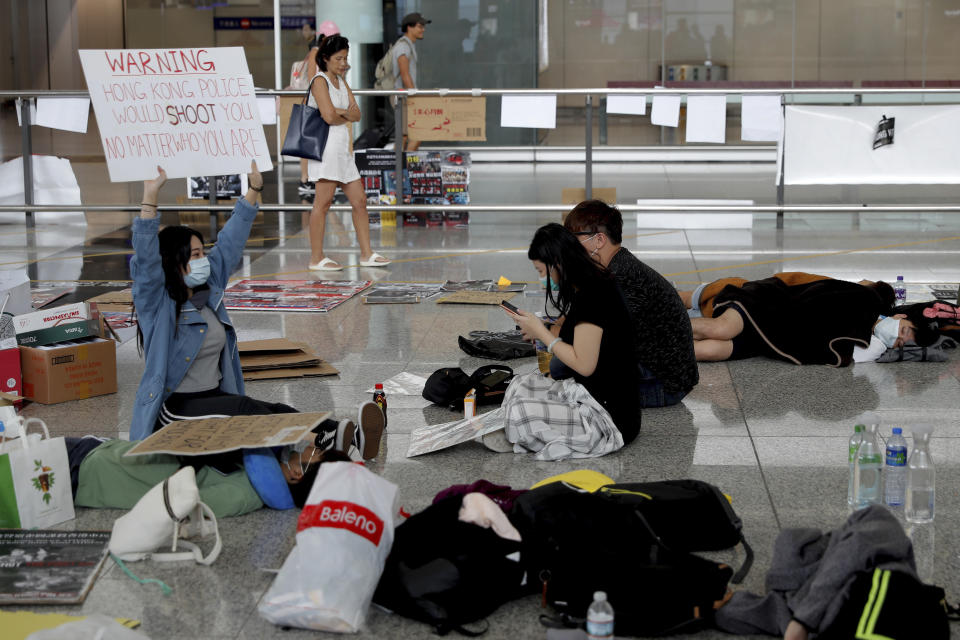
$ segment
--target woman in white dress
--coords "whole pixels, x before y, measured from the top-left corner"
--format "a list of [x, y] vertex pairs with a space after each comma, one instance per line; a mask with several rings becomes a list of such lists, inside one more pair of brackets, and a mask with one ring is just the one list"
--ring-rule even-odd
[[361, 252], [360, 266], [377, 267], [388, 265], [390, 261], [372, 250], [370, 242], [369, 220], [366, 205], [366, 195], [361, 182], [359, 173], [350, 150], [350, 124], [360, 120], [361, 114], [355, 98], [342, 76], [346, 73], [349, 44], [347, 39], [340, 34], [322, 38], [317, 54], [318, 72], [312, 82], [308, 104], [319, 109], [322, 117], [330, 126], [322, 161], [309, 160], [308, 165], [308, 179], [316, 184], [316, 194], [310, 217], [309, 230], [311, 249], [310, 269], [320, 271], [338, 271], [344, 267], [323, 254], [323, 242], [327, 216], [337, 185], [341, 186], [351, 205], [353, 222]]

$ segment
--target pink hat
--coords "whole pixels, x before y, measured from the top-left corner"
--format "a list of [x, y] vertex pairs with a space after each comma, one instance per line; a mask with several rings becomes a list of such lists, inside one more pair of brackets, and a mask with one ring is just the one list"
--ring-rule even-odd
[[337, 24], [331, 20], [327, 20], [322, 22], [317, 30], [317, 32], [325, 36], [330, 36], [340, 34], [340, 30]]

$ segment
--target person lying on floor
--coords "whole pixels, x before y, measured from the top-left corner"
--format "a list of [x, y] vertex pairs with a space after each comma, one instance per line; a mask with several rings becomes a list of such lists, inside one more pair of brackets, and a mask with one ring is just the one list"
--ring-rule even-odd
[[[634, 256], [632, 252], [622, 246], [622, 215], [617, 208], [598, 200], [588, 200], [580, 203], [569, 212], [564, 221], [564, 226], [576, 235], [591, 257], [610, 271], [622, 292], [630, 312], [636, 343], [636, 361], [639, 373], [639, 402], [642, 407], [660, 407], [678, 404], [699, 381], [690, 322], [675, 288], [660, 274]], [[567, 378], [572, 372], [558, 359], [551, 359], [551, 376], [555, 379]]]
[[252, 161], [247, 193], [237, 203], [213, 247], [206, 251], [201, 233], [184, 225], [168, 226], [160, 230], [156, 206], [159, 190], [166, 181], [166, 172], [158, 166], [158, 178], [144, 181], [142, 209], [132, 228], [133, 257], [130, 264], [133, 298], [138, 320], [138, 342], [145, 361], [145, 368], [137, 391], [130, 431], [130, 440], [140, 440], [170, 422], [189, 418], [297, 412], [286, 404], [265, 402], [244, 395], [244, 384], [237, 346], [237, 334], [223, 303], [224, 291], [231, 273], [241, 262], [244, 247], [258, 209], [257, 198], [263, 187], [263, 178]]
[[[727, 285], [715, 296], [713, 318], [695, 318], [691, 320], [697, 359], [703, 361], [735, 360], [761, 355], [797, 364], [823, 364], [840, 367], [854, 362], [854, 347], [868, 348], [875, 328], [879, 327], [881, 339], [888, 340], [893, 322], [882, 322], [892, 306], [893, 298], [892, 288], [887, 283], [864, 281], [857, 283], [828, 279], [790, 285], [778, 278], [772, 277], [737, 286]], [[915, 337], [913, 324], [893, 318], [898, 326], [892, 346]]]
[[[339, 421], [325, 420], [313, 430], [316, 434], [312, 442], [304, 441], [298, 445], [261, 450], [266, 454], [252, 457], [239, 450], [208, 456], [180, 456], [157, 454], [126, 457], [126, 453], [136, 445], [137, 441], [111, 440], [90, 436], [65, 439], [75, 505], [84, 507], [130, 509], [153, 487], [185, 466], [194, 466], [201, 501], [208, 505], [217, 517], [239, 516], [267, 506], [278, 509], [303, 508], [321, 463], [352, 460], [361, 457], [364, 449], [378, 450], [384, 422], [382, 411], [376, 403], [366, 402], [359, 409], [359, 424], [347, 419]], [[376, 439], [375, 443], [367, 440], [366, 434]]]
[[537, 229], [528, 251], [528, 257], [543, 280], [547, 298], [565, 319], [556, 337], [537, 316], [527, 311], [505, 311], [527, 340], [541, 340], [553, 356], [573, 371], [572, 379], [555, 381], [535, 373], [516, 376], [506, 391], [503, 406], [506, 439], [524, 449], [537, 452], [538, 459], [597, 456], [616, 450], [635, 439], [640, 427], [640, 408], [638, 400], [638, 371], [635, 360], [622, 356], [635, 353], [632, 325], [625, 301], [610, 272], [592, 258], [576, 236], [559, 224], [551, 223]]
[[[716, 295], [728, 285], [741, 287], [750, 280], [740, 277], [728, 277], [701, 284], [693, 290], [678, 291], [678, 295], [686, 308], [690, 318], [697, 318], [702, 317], [713, 318], [713, 305]], [[804, 284], [817, 281], [833, 279], [827, 276], [803, 272], [780, 272], [771, 276], [782, 281], [787, 285]]]

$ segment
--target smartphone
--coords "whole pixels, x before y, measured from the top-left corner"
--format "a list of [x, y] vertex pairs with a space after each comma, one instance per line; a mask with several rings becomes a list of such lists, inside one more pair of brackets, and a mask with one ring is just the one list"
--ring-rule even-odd
[[500, 302], [500, 306], [509, 311], [516, 314], [519, 314], [519, 309], [508, 301], [504, 300]]

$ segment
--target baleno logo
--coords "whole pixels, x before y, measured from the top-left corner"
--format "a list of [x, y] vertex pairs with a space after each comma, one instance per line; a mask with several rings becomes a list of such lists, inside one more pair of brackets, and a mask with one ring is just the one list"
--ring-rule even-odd
[[324, 527], [345, 529], [371, 541], [374, 545], [378, 547], [383, 531], [383, 521], [369, 509], [351, 502], [326, 500], [318, 504], [304, 506], [298, 522], [298, 532], [313, 527]]

